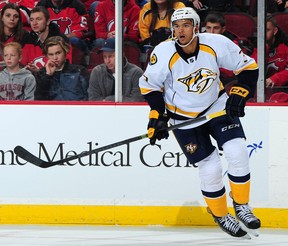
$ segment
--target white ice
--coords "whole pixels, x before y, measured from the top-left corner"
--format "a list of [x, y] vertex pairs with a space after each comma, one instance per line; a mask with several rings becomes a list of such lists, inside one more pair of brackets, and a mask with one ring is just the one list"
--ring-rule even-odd
[[0, 225], [0, 245], [3, 246], [56, 246], [115, 246], [119, 245], [126, 246], [186, 246], [194, 245], [201, 246], [207, 245], [232, 246], [253, 245], [264, 246], [269, 245], [278, 246], [288, 246], [288, 229], [259, 229], [260, 237], [254, 237], [250, 240], [234, 238], [221, 231], [218, 227], [173, 227], [151, 226], [136, 227], [124, 226], [74, 226], [20, 225]]

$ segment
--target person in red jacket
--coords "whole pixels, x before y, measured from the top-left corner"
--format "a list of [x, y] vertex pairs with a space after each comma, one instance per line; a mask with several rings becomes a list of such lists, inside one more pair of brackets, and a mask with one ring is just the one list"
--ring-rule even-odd
[[[65, 41], [69, 43], [69, 39], [65, 35], [61, 33], [58, 27], [55, 23], [51, 23], [50, 19], [50, 15], [48, 11], [45, 7], [41, 6], [37, 6], [31, 10], [30, 20], [31, 24], [31, 31], [28, 36], [23, 41], [22, 61], [21, 59], [21, 64], [34, 73], [39, 71], [40, 68], [44, 66], [47, 61], [47, 57], [43, 54], [42, 49], [43, 45], [47, 38], [54, 36], [62, 36], [65, 40]], [[70, 51], [67, 55], [68, 60], [72, 61], [72, 55]]]
[[[87, 20], [88, 14], [86, 10], [85, 5], [79, 0], [40, 0], [36, 6], [43, 6], [47, 8], [50, 14], [50, 18], [51, 22], [56, 23], [60, 29], [61, 33], [65, 34], [71, 43], [72, 47], [76, 47], [80, 49], [84, 54], [84, 56], [89, 57], [89, 52], [88, 45], [85, 34], [88, 30]], [[86, 61], [84, 62], [88, 65]]]
[[[270, 101], [270, 96], [276, 91], [280, 91], [276, 88], [279, 87], [288, 86], [288, 40], [286, 35], [283, 31], [278, 25], [276, 21], [271, 14], [268, 14], [266, 20], [266, 81], [266, 89], [267, 87], [266, 95], [266, 99]], [[257, 61], [257, 48], [255, 48], [251, 56]]]
[[[95, 16], [94, 27], [96, 34], [96, 39], [93, 43], [93, 48], [98, 47], [103, 47], [104, 41], [108, 38], [115, 38], [115, 0], [104, 0], [97, 5], [95, 12]], [[135, 2], [135, 0], [123, 0], [124, 5], [123, 12], [123, 21], [124, 41], [131, 41], [135, 43], [139, 43], [139, 32], [138, 23], [140, 8]]]

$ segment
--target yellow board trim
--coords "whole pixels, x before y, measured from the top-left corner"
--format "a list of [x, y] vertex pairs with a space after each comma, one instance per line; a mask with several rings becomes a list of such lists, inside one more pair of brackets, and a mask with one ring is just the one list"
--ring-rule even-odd
[[[74, 224], [107, 225], [152, 225], [175, 226], [215, 226], [212, 216], [207, 212], [206, 207], [186, 206], [118, 206], [108, 205], [110, 206], [80, 205], [10, 205], [0, 205], [0, 224]], [[262, 227], [283, 228], [288, 228], [288, 208], [254, 208], [253, 211], [261, 220]], [[229, 212], [234, 214], [233, 209], [229, 207]]]

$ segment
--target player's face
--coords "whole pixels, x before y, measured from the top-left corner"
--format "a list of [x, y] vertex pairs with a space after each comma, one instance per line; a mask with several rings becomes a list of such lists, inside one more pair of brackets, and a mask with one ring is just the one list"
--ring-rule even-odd
[[183, 45], [184, 45], [191, 41], [193, 34], [194, 30], [193, 32], [194, 27], [193, 22], [190, 20], [178, 20], [173, 23], [174, 35], [178, 40], [179, 43]]
[[40, 12], [34, 12], [36, 13], [31, 13], [30, 18], [30, 22], [31, 28], [34, 32], [39, 33], [44, 32], [48, 26], [49, 24], [49, 23], [46, 19], [44, 13]]
[[12, 9], [8, 9], [10, 8], [6, 9], [3, 16], [2, 15], [2, 19], [4, 27], [11, 29], [14, 29], [17, 25], [19, 21], [19, 17], [20, 18], [19, 14], [16, 10]]
[[221, 24], [216, 22], [217, 23], [207, 22], [205, 26], [205, 29], [207, 33], [220, 34], [224, 33], [225, 29], [225, 27], [222, 27]]
[[270, 46], [274, 41], [275, 36], [278, 31], [278, 28], [274, 26], [272, 22], [268, 21], [266, 25], [266, 41]]
[[113, 52], [103, 51], [103, 58], [104, 62], [108, 69], [112, 71], [113, 72], [115, 72], [115, 52]]
[[5, 47], [3, 52], [4, 54], [4, 61], [7, 67], [8, 68], [12, 69], [18, 66], [21, 59], [21, 57], [16, 48], [11, 46], [6, 46], [8, 47]]
[[62, 68], [66, 60], [66, 54], [65, 52], [59, 44], [57, 44], [49, 47], [47, 53], [47, 58], [55, 64], [56, 68], [56, 70]]

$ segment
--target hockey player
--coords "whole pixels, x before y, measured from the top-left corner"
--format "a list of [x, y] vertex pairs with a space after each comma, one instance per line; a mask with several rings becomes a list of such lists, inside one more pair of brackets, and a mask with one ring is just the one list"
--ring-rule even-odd
[[[245, 135], [239, 118], [245, 115], [244, 110], [247, 99], [253, 97], [258, 77], [258, 67], [255, 60], [244, 54], [238, 46], [230, 40], [222, 35], [203, 33], [199, 34], [200, 18], [192, 8], [187, 7], [175, 10], [171, 18], [171, 26], [174, 37], [157, 45], [150, 56], [150, 61], [143, 75], [139, 80], [139, 84], [141, 91], [151, 108], [148, 126], [148, 136], [152, 145], [158, 140], [168, 138], [167, 125], [168, 119], [171, 125], [180, 123], [186, 120], [226, 109], [227, 115], [222, 116], [200, 123], [174, 130], [173, 132], [183, 152], [191, 163], [198, 163], [202, 194], [208, 206], [208, 210], [222, 230], [234, 237], [251, 238], [247, 232], [252, 232], [255, 236], [259, 235], [256, 229], [260, 228], [260, 221], [252, 212], [248, 204], [249, 200], [250, 184], [249, 160], [245, 140]], [[222, 178], [222, 170], [220, 158], [217, 150], [210, 140], [210, 136], [216, 140], [219, 148], [223, 150], [228, 163], [228, 176], [236, 218], [228, 212], [225, 187]], [[238, 78], [238, 83], [231, 88], [230, 96], [227, 95], [219, 78], [219, 66], [233, 71]], [[239, 221], [243, 224], [241, 228]]]

